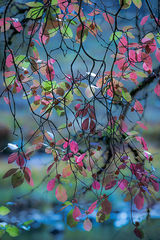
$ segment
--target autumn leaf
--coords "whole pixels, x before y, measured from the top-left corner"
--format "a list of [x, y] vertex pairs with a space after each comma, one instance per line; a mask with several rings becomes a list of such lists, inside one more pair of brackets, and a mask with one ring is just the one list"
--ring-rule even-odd
[[62, 184], [59, 184], [56, 189], [55, 195], [56, 195], [57, 200], [61, 202], [65, 202], [66, 201], [68, 197], [67, 196], [66, 190], [63, 186]]
[[92, 228], [92, 224], [91, 220], [89, 220], [88, 218], [84, 221], [83, 226], [86, 231], [90, 231]]

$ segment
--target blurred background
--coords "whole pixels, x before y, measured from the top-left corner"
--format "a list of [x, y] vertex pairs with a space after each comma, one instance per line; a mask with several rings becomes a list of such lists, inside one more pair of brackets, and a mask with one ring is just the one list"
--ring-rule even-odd
[[[82, 224], [78, 224], [74, 229], [67, 227], [66, 221], [66, 216], [70, 209], [70, 206], [60, 212], [60, 206], [57, 202], [54, 191], [48, 192], [46, 189], [47, 179], [44, 180], [49, 163], [53, 160], [50, 156], [42, 152], [40, 152], [32, 157], [28, 164], [32, 171], [32, 175], [35, 185], [34, 189], [26, 183], [15, 189], [12, 188], [10, 178], [2, 179], [2, 177], [9, 168], [7, 161], [8, 155], [12, 152], [6, 147], [8, 143], [20, 144], [19, 133], [17, 129], [17, 136], [13, 136], [14, 120], [7, 104], [5, 104], [4, 99], [0, 97], [0, 191], [0, 204], [8, 206], [11, 210], [10, 214], [4, 217], [0, 217], [1, 222], [9, 222], [20, 226], [21, 232], [20, 236], [15, 238], [18, 240], [38, 240], [36, 239], [45, 240], [65, 240], [74, 239], [79, 240], [83, 239], [90, 240], [97, 240], [101, 239], [110, 240], [114, 239], [122, 240], [131, 239], [137, 239], [133, 233], [134, 228], [131, 224], [131, 217], [136, 221], [141, 222], [141, 226], [145, 233], [145, 239], [152, 240], [158, 240], [160, 232], [160, 206], [159, 201], [153, 201], [150, 215], [144, 208], [138, 212], [134, 206], [131, 214], [131, 202], [124, 202], [124, 196], [120, 190], [111, 195], [112, 208], [113, 210], [109, 219], [102, 224], [96, 223], [96, 214], [94, 213], [90, 216], [94, 227], [89, 233], [84, 231]], [[157, 176], [160, 172], [160, 98], [152, 92], [156, 84], [153, 83], [138, 95], [142, 99], [148, 90], [148, 96], [145, 105], [145, 112], [143, 116], [143, 122], [148, 128], [148, 130], [144, 130], [137, 127], [137, 131], [144, 137], [154, 158], [153, 167]], [[16, 108], [16, 116], [23, 130], [25, 136], [28, 136], [36, 126], [34, 119], [32, 118], [27, 106], [26, 101], [22, 101], [21, 97], [15, 96]], [[56, 58], [63, 67], [63, 71], [70, 75], [69, 67], [75, 56], [69, 49], [66, 57], [61, 51], [56, 52]], [[88, 52], [94, 57], [101, 56], [103, 59], [104, 51], [94, 40], [92, 36], [88, 36], [88, 41], [85, 42], [84, 45]], [[129, 24], [137, 12], [136, 7], [132, 4], [128, 11], [123, 10], [119, 22], [119, 26], [123, 27], [123, 18], [126, 18]], [[75, 73], [79, 72], [83, 75], [92, 68], [92, 64], [88, 58], [86, 61], [88, 68], [86, 70], [80, 60], [74, 64], [74, 69]], [[97, 17], [97, 21], [103, 30], [103, 35], [108, 41], [112, 32], [110, 28], [102, 18]], [[148, 8], [144, 0], [140, 13], [138, 13], [138, 24], [142, 17], [148, 14]], [[17, 45], [20, 41], [16, 33], [11, 39], [11, 48], [16, 49]], [[113, 5], [113, 1], [105, 1], [104, 2], [115, 12], [117, 10], [118, 0]], [[154, 13], [158, 15], [158, 0], [150, 0]], [[47, 46], [49, 50], [56, 47], [59, 41], [58, 35], [55, 42], [51, 39]], [[1, 34], [0, 55], [0, 64], [3, 60], [4, 40]], [[0, 1], [0, 14], [2, 18], [7, 1]], [[141, 37], [154, 26], [149, 22], [146, 28], [141, 31]], [[104, 120], [103, 112], [101, 107], [97, 107], [97, 114]], [[61, 78], [61, 72], [55, 64], [55, 70], [58, 77]], [[30, 219], [34, 221], [27, 227], [22, 224]], [[63, 123], [64, 119], [59, 120], [56, 116], [54, 123], [56, 124]], [[106, 61], [108, 71], [111, 66], [111, 62], [108, 57]], [[153, 58], [153, 69], [157, 67], [159, 63]], [[72, 184], [72, 179], [69, 179], [68, 188], [68, 193]], [[2, 92], [4, 88], [1, 77], [0, 91]], [[2, 239], [6, 240], [11, 239], [6, 233]], [[98, 64], [94, 67], [94, 72], [98, 72], [99, 66]], [[86, 202], [91, 200], [89, 193], [85, 198]], [[23, 7], [24, 2], [29, 2], [19, 0], [20, 7]], [[25, 53], [26, 47], [25, 45], [19, 50]], [[45, 60], [46, 56], [41, 53], [41, 58]], [[84, 5], [84, 12], [89, 10]], [[13, 1], [13, 5], [12, 14], [15, 10]], [[41, 52], [41, 48], [37, 46], [38, 50]], [[16, 17], [21, 17], [21, 15], [16, 15]], [[136, 22], [132, 22], [134, 27]], [[158, 195], [157, 193], [157, 199], [160, 199]]]

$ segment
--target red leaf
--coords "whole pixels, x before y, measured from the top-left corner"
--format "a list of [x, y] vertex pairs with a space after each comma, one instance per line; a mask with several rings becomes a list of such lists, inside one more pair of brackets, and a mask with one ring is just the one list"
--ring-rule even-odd
[[159, 183], [157, 182], [153, 179], [151, 179], [152, 184], [155, 191], [158, 192], [159, 192]]
[[6, 178], [14, 174], [18, 169], [19, 168], [13, 168], [9, 170], [3, 175], [3, 178]]
[[89, 118], [86, 118], [82, 123], [82, 130], [84, 130], [84, 131], [88, 129], [89, 122]]
[[136, 227], [134, 230], [135, 235], [139, 238], [142, 239], [144, 238], [144, 234], [141, 229], [140, 229]]
[[92, 184], [92, 187], [97, 190], [101, 189], [100, 188], [100, 183], [98, 181], [94, 181]]
[[158, 48], [157, 47], [155, 55], [158, 61], [160, 62], [160, 49]]
[[47, 190], [50, 191], [52, 191], [53, 190], [55, 186], [56, 178], [53, 179], [52, 179], [48, 182], [47, 186]]
[[101, 203], [102, 208], [102, 212], [107, 215], [110, 214], [111, 210], [112, 210], [112, 206], [110, 202], [109, 202], [107, 198]]
[[55, 163], [54, 161], [47, 169], [47, 174], [48, 174]]
[[140, 114], [144, 113], [143, 112], [143, 107], [141, 103], [137, 100], [136, 101], [134, 105], [134, 109]]
[[[31, 175], [31, 171], [28, 167], [24, 167], [23, 172], [24, 170], [24, 176], [26, 181], [29, 185], [33, 187], [34, 185], [34, 183]], [[27, 176], [28, 174], [29, 178]]]
[[75, 155], [77, 153], [79, 148], [78, 149], [78, 145], [77, 142], [73, 141], [70, 143], [70, 149]]
[[18, 166], [23, 167], [25, 162], [24, 159], [22, 155], [18, 155], [16, 161], [17, 165], [20, 165]]
[[81, 214], [81, 213], [78, 207], [76, 205], [73, 211], [73, 217], [75, 221], [79, 221], [77, 218], [82, 215]]
[[160, 96], [160, 84], [158, 83], [154, 89], [154, 92], [158, 95], [156, 96]]
[[80, 109], [81, 104], [76, 104], [75, 106], [75, 110], [78, 111], [79, 107]]
[[91, 204], [91, 205], [88, 209], [88, 214], [94, 213], [93, 212], [96, 207], [97, 201], [95, 201], [95, 202]]
[[8, 164], [10, 164], [14, 162], [14, 160], [15, 162], [18, 156], [18, 153], [17, 152], [15, 153], [11, 153], [13, 154], [9, 155], [8, 160]]
[[140, 210], [141, 209], [143, 208], [144, 202], [144, 197], [142, 193], [140, 192], [135, 196], [134, 201], [135, 205], [136, 203], [136, 208]]
[[90, 125], [90, 132], [93, 134], [95, 131], [96, 127], [95, 120], [94, 122], [91, 118]]

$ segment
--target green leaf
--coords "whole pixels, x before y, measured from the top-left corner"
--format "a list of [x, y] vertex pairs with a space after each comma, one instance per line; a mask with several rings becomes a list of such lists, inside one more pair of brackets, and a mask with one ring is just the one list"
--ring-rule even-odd
[[43, 7], [44, 5], [42, 3], [38, 2], [29, 2], [25, 4], [27, 5], [27, 6], [36, 8], [37, 7]]
[[10, 211], [7, 207], [3, 206], [1, 206], [0, 209], [0, 215], [4, 216], [7, 215]]
[[125, 9], [129, 8], [132, 2], [132, 0], [119, 0], [120, 6], [123, 8], [121, 9]]
[[76, 88], [73, 90], [74, 92], [77, 96], [81, 96], [82, 95], [80, 90], [77, 88]]
[[57, 5], [58, 3], [58, 1], [56, 0], [52, 0], [51, 3], [51, 5]]
[[122, 36], [122, 32], [118, 31], [116, 31], [115, 34], [112, 33], [109, 39], [111, 41], [113, 41], [113, 39], [116, 41], [118, 39]]
[[13, 188], [15, 188], [21, 185], [22, 183], [23, 185], [24, 179], [23, 175], [21, 171], [16, 172], [18, 173], [13, 174], [11, 180]]
[[16, 57], [15, 56], [15, 60], [14, 58], [16, 65], [18, 65], [22, 62], [24, 62], [22, 61], [26, 58], [25, 55], [20, 55]]
[[133, 0], [133, 4], [134, 3], [136, 7], [140, 9], [142, 5], [142, 1], [140, 0]]
[[123, 89], [122, 90], [122, 95], [124, 99], [128, 102], [129, 102], [133, 99], [132, 98], [129, 92]]
[[65, 114], [65, 113], [64, 109], [60, 106], [56, 106], [54, 107], [59, 117], [60, 116], [64, 116]]
[[16, 226], [12, 225], [11, 226], [10, 224], [6, 226], [6, 231], [9, 235], [9, 236], [13, 237], [17, 237], [19, 234], [19, 230]]
[[88, 85], [85, 83], [81, 83], [80, 82], [79, 87], [86, 88], [87, 88]]
[[42, 87], [43, 87], [45, 91], [51, 91], [53, 88], [53, 90], [58, 87], [58, 83], [57, 85], [56, 81], [43, 81], [42, 83]]
[[68, 106], [73, 100], [73, 95], [71, 91], [70, 91], [66, 93], [64, 97], [65, 101], [65, 105]]
[[144, 78], [148, 76], [143, 72], [137, 71], [136, 70], [136, 74], [140, 77], [144, 77]]
[[73, 217], [73, 212], [74, 210], [73, 209], [68, 213], [67, 218], [67, 223], [71, 228], [75, 227], [78, 223], [78, 221], [75, 221]]
[[156, 37], [157, 40], [160, 45], [160, 34], [158, 33]]
[[61, 124], [58, 128], [58, 130], [61, 130], [66, 128], [66, 123]]
[[51, 29], [48, 30], [48, 32], [50, 37], [54, 37], [57, 33], [59, 29], [59, 27]]
[[134, 39], [136, 37], [130, 32], [126, 32], [126, 34], [129, 38]]
[[27, 220], [29, 221], [26, 221], [22, 224], [26, 226], [27, 226], [34, 222], [34, 220]]
[[61, 32], [63, 36], [63, 37], [67, 39], [68, 38], [72, 38], [73, 37], [73, 33], [70, 27], [65, 24], [64, 25], [61, 30]]
[[12, 76], [5, 79], [5, 81], [7, 86], [8, 86], [14, 83], [16, 79], [16, 77], [14, 76]]
[[4, 229], [0, 229], [0, 237], [2, 237], [4, 235], [5, 231]]
[[64, 204], [64, 205], [69, 206], [69, 205], [73, 206], [73, 205], [70, 201], [66, 201]]
[[31, 8], [28, 12], [26, 18], [35, 19], [39, 18], [43, 15], [44, 9], [43, 10], [40, 6], [39, 8]]

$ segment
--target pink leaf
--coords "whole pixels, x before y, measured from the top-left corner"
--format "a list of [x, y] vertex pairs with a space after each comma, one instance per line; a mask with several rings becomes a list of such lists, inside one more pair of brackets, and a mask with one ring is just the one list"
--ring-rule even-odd
[[136, 203], [136, 208], [140, 210], [141, 209], [143, 208], [144, 202], [144, 197], [142, 193], [140, 192], [135, 196], [134, 201], [135, 205]]
[[89, 118], [86, 118], [82, 123], [82, 130], [84, 130], [84, 131], [88, 129], [89, 122]]
[[82, 215], [81, 214], [81, 213], [78, 207], [76, 205], [73, 211], [73, 217], [75, 221], [79, 221], [77, 218]]
[[76, 104], [75, 106], [75, 110], [78, 111], [79, 107], [80, 109], [81, 104]]
[[148, 55], [147, 57], [145, 53], [145, 55], [143, 54], [144, 55], [142, 59], [143, 59], [144, 63], [143, 64], [143, 69], [148, 72], [152, 72], [152, 58]]
[[20, 22], [15, 22], [13, 21], [12, 23], [15, 29], [19, 32], [23, 30], [23, 28]]
[[146, 23], [149, 17], [149, 15], [145, 16], [144, 16], [141, 21], [140, 24], [142, 26]]
[[95, 202], [91, 204], [91, 205], [88, 209], [88, 214], [94, 213], [93, 212], [96, 207], [97, 201], [95, 201]]
[[9, 98], [4, 96], [4, 100], [6, 104], [10, 104], [10, 100], [8, 99]]
[[68, 198], [67, 195], [66, 191], [62, 184], [59, 184], [56, 189], [55, 195], [56, 195], [57, 200], [61, 202], [65, 202], [67, 199]]
[[143, 112], [143, 107], [141, 103], [137, 100], [136, 101], [134, 105], [134, 109], [140, 114], [144, 113]]
[[100, 183], [99, 182], [95, 180], [92, 184], [92, 187], [97, 190], [101, 189], [100, 188]]
[[13, 59], [12, 54], [9, 54], [6, 59], [6, 65], [8, 68], [12, 66], [13, 64]]
[[158, 95], [156, 96], [160, 96], [160, 84], [158, 83], [154, 89], [154, 92]]
[[84, 221], [83, 226], [86, 231], [90, 231], [92, 228], [92, 223], [88, 218]]
[[128, 128], [127, 123], [126, 125], [125, 121], [122, 121], [121, 123], [121, 127], [123, 132], [127, 132]]
[[77, 153], [79, 148], [78, 149], [78, 145], [77, 142], [73, 141], [70, 143], [70, 149], [75, 155]]
[[85, 153], [81, 154], [78, 158], [77, 156], [76, 160], [77, 163], [83, 162], [82, 161], [84, 158], [86, 154], [87, 153]]
[[14, 160], [15, 162], [18, 156], [18, 153], [17, 152], [15, 153], [11, 153], [13, 154], [9, 155], [8, 160], [8, 164], [10, 164], [14, 162]]
[[16, 161], [17, 165], [20, 165], [18, 166], [23, 167], [25, 162], [24, 163], [24, 159], [22, 155], [18, 155]]
[[133, 72], [129, 74], [130, 76], [131, 81], [133, 81], [137, 86], [138, 83], [137, 78], [137, 74], [134, 72]]
[[136, 57], [136, 52], [133, 50], [129, 50], [129, 59], [131, 66], [135, 67], [134, 66], [135, 62], [137, 62]]
[[68, 161], [73, 155], [73, 153], [67, 153], [67, 155], [66, 153], [62, 159], [62, 161]]
[[158, 61], [160, 62], [160, 49], [158, 48], [157, 47], [155, 55]]
[[103, 16], [105, 20], [105, 21], [109, 22], [108, 23], [113, 25], [114, 23], [114, 18], [108, 14], [104, 13], [103, 12]]
[[148, 150], [147, 144], [144, 139], [145, 138], [141, 137], [137, 136], [138, 137], [135, 137], [137, 141], [139, 141], [141, 145], [142, 145], [144, 150]]
[[145, 129], [143, 130], [148, 130], [148, 126], [147, 128], [142, 122], [138, 121], [137, 122], [141, 128]]
[[52, 191], [53, 190], [55, 186], [56, 178], [53, 179], [52, 179], [48, 182], [47, 186], [47, 190], [50, 191]]
[[125, 179], [121, 180], [118, 182], [119, 189], [120, 188], [121, 190], [125, 190], [123, 189], [127, 188], [128, 184], [128, 181]]
[[127, 39], [123, 36], [120, 40], [118, 45], [119, 51], [120, 53], [124, 54], [127, 50], [127, 43], [128, 45]]

